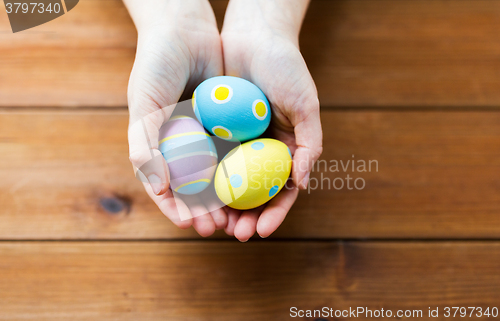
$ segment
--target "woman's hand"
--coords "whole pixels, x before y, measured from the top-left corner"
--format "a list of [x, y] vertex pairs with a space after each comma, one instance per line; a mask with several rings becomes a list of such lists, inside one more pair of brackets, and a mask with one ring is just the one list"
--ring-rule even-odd
[[[144, 177], [146, 191], [163, 213], [179, 227], [184, 229], [192, 225], [201, 236], [211, 235], [215, 230], [224, 228], [227, 224], [227, 216], [224, 210], [215, 206], [208, 214], [207, 205], [194, 196], [185, 201], [175, 198], [169, 188], [169, 178], [168, 167], [158, 147], [159, 129], [169, 118], [175, 105], [179, 100], [184, 92], [188, 94], [193, 91], [195, 86], [205, 79], [223, 74], [223, 62], [221, 50], [221, 41], [212, 9], [207, 0], [124, 0], [138, 30], [138, 42], [135, 62], [130, 78], [128, 92], [128, 100], [130, 113], [129, 140], [130, 159], [135, 168], [140, 171], [139, 176]], [[191, 217], [182, 221], [181, 218]]]
[[316, 87], [298, 47], [298, 34], [308, 4], [307, 0], [231, 0], [226, 13], [222, 35], [224, 63], [226, 75], [241, 77], [249, 80], [255, 84], [264, 92], [271, 104], [273, 116], [270, 128], [270, 135], [286, 143], [293, 154], [292, 178], [295, 185], [286, 187], [266, 205], [256, 209], [246, 211], [228, 210], [228, 222], [226, 233], [234, 235], [241, 241], [247, 241], [256, 231], [262, 237], [267, 237], [279, 227], [298, 195], [298, 188], [305, 189], [308, 183], [310, 170], [322, 151], [322, 134], [319, 111], [319, 104]]

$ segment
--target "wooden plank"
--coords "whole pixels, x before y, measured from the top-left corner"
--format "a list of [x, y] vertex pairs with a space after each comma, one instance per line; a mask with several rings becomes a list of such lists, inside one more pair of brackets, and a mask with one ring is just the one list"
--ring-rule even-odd
[[[0, 320], [84, 320], [95, 319], [120, 320], [289, 320], [291, 307], [302, 309], [319, 309], [326, 307], [340, 310], [361, 307], [377, 310], [422, 310], [425, 319], [429, 307], [439, 308], [440, 317], [435, 320], [446, 320], [443, 309], [448, 306], [497, 307], [500, 284], [498, 276], [500, 248], [499, 243], [375, 243], [297, 242], [289, 243], [273, 242], [242, 244], [230, 242], [167, 242], [77, 243], [3, 242], [0, 246]], [[318, 318], [298, 318], [315, 321]]]
[[[282, 226], [274, 236], [293, 238], [500, 238], [500, 228], [498, 183], [500, 179], [500, 112], [443, 112], [331, 111], [321, 113], [325, 131], [323, 160], [312, 175], [311, 190], [303, 192]], [[97, 111], [63, 112], [5, 112], [0, 115], [0, 205], [0, 239], [134, 239], [189, 238], [197, 236], [193, 230], [181, 231], [168, 222], [146, 195], [140, 182], [135, 179], [129, 162], [126, 135], [128, 121], [126, 111]], [[331, 171], [335, 161], [347, 163], [353, 159], [378, 161], [378, 173], [373, 162], [371, 172], [352, 171], [351, 165], [345, 173], [339, 163], [339, 172]], [[365, 187], [360, 190], [354, 189], [352, 179], [348, 190], [347, 174], [353, 179], [364, 179]], [[322, 189], [314, 187], [322, 180], [331, 180]], [[338, 190], [341, 178], [345, 188]], [[328, 160], [328, 170], [323, 166]], [[104, 207], [103, 202], [112, 202]]]
[[[127, 105], [126, 92], [129, 75], [134, 61], [137, 34], [129, 15], [121, 0], [88, 0], [79, 2], [78, 6], [69, 13], [51, 22], [23, 32], [14, 34], [11, 33], [7, 15], [0, 15], [0, 98], [0, 106], [96, 106], [121, 107]], [[223, 16], [228, 1], [215, 1], [213, 7], [219, 16]]]
[[[310, 6], [301, 37], [301, 48], [317, 84], [323, 106], [500, 106], [500, 76], [497, 71], [500, 66], [500, 2], [487, 0], [440, 1], [426, 0], [419, 1], [403, 0], [342, 0], [336, 1], [314, 0]], [[136, 32], [121, 0], [81, 1], [75, 9], [62, 17], [38, 27], [15, 34], [11, 33], [6, 14], [0, 16], [0, 106], [125, 106], [127, 83], [135, 52]], [[227, 1], [211, 1], [220, 26]]]
[[70, 12], [55, 20], [32, 29], [13, 34], [11, 33], [7, 15], [0, 15], [0, 103], [3, 106], [123, 106], [127, 105], [126, 94], [127, 84], [135, 54], [136, 31], [126, 10], [121, 1], [82, 1]]
[[301, 40], [301, 48], [317, 85], [323, 106], [444, 106], [498, 106], [500, 102], [500, 75], [497, 71], [500, 67], [500, 12], [500, 1], [481, 1], [425, 0], [413, 1], [385, 0], [379, 1], [365, 0], [341, 1], [313, 1], [303, 28]]
[[[490, 225], [496, 224], [500, 206], [500, 197], [497, 192], [500, 170], [500, 114], [492, 112], [322, 112], [324, 134], [324, 152], [322, 158], [329, 162], [329, 168], [325, 171], [324, 162], [318, 163], [310, 187], [319, 186], [308, 195], [300, 197], [279, 235], [295, 232], [308, 237], [390, 237], [459, 238], [463, 237], [480, 238], [499, 238], [500, 231]], [[332, 173], [331, 162], [335, 161], [347, 163], [350, 158], [356, 160], [356, 169]], [[379, 171], [363, 172], [358, 171], [359, 160], [363, 160], [368, 164], [370, 160], [378, 160]], [[363, 178], [367, 186], [360, 191], [352, 186], [355, 178]], [[338, 191], [333, 184], [338, 177], [344, 179], [344, 188]], [[321, 188], [321, 179], [325, 180], [324, 186], [328, 185], [327, 177], [331, 182], [330, 188]], [[347, 174], [351, 174], [351, 191], [347, 187]], [[342, 184], [337, 180], [337, 189]]]

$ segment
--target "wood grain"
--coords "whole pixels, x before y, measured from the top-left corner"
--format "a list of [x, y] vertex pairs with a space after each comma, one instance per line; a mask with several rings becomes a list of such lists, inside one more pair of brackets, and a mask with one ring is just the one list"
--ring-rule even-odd
[[[372, 106], [444, 106], [500, 106], [500, 40], [500, 2], [487, 0], [440, 1], [354, 0], [314, 0], [311, 4], [301, 35], [301, 49], [316, 82], [323, 106], [367, 107]], [[135, 54], [136, 32], [125, 8], [120, 0], [87, 0], [80, 2], [76, 8], [62, 17], [38, 27], [15, 34], [11, 34], [6, 13], [0, 16], [0, 106], [125, 106], [127, 82]], [[219, 24], [221, 24], [227, 1], [212, 1]]]
[[[317, 84], [323, 108], [324, 154], [312, 175], [311, 190], [302, 192], [284, 223], [269, 240], [244, 243], [225, 240], [201, 241], [193, 230], [180, 231], [163, 216], [134, 177], [129, 160], [126, 136], [128, 117], [126, 107], [126, 88], [135, 53], [136, 31], [121, 0], [82, 0], [69, 14], [33, 29], [12, 35], [6, 13], [0, 16], [0, 320], [208, 320], [288, 320], [290, 306], [301, 309], [350, 308], [421, 310], [426, 320], [429, 307], [440, 309], [439, 320], [444, 320], [444, 306], [491, 307], [498, 305], [500, 257], [500, 112], [493, 110], [500, 105], [500, 1], [481, 0], [400, 0], [313, 0], [300, 39], [302, 52]], [[361, 172], [344, 163], [355, 160], [377, 161], [371, 172]], [[348, 176], [364, 182], [364, 189], [334, 188]], [[211, 1], [220, 26], [227, 1]], [[460, 110], [459, 106], [489, 108]], [[213, 238], [227, 238], [220, 230]], [[321, 321], [317, 316], [303, 319]]]
[[[498, 276], [500, 248], [499, 243], [419, 243], [295, 242], [291, 243], [273, 242], [242, 244], [234, 242], [165, 242], [79, 243], [2, 242], [0, 246], [0, 320], [85, 320], [94, 319], [117, 320], [257, 320], [288, 320], [290, 307], [302, 309], [320, 309], [325, 306], [335, 309], [347, 309], [359, 306], [375, 310], [422, 309], [425, 314], [429, 307], [439, 307], [442, 321], [444, 306], [497, 306], [500, 283]], [[298, 318], [310, 321], [317, 318]]]
[[125, 106], [127, 82], [135, 54], [136, 31], [122, 2], [118, 0], [86, 0], [80, 1], [77, 7], [67, 14], [55, 20], [32, 29], [12, 34], [6, 13], [0, 16], [0, 105], [5, 106]]
[[497, 31], [500, 27], [500, 1], [466, 1], [434, 0], [412, 1], [384, 0], [380, 1], [364, 0], [341, 1], [313, 1], [302, 31], [301, 48], [317, 85], [323, 106], [418, 106], [498, 106], [500, 101], [500, 75], [497, 71], [500, 67], [500, 35]]
[[[498, 192], [500, 177], [500, 112], [441, 112], [339, 111], [323, 111], [322, 116], [325, 131], [323, 160], [313, 173], [310, 192], [303, 192], [275, 237], [296, 238], [489, 238], [498, 239], [500, 235], [500, 197]], [[189, 238], [197, 236], [193, 230], [182, 231], [173, 226], [159, 211], [145, 193], [141, 183], [135, 179], [129, 162], [126, 135], [128, 121], [126, 111], [97, 111], [63, 112], [5, 112], [0, 115], [0, 205], [0, 239], [152, 239]], [[333, 172], [331, 167], [334, 161], [347, 163], [352, 160], [378, 161], [378, 173], [373, 163], [372, 172], [353, 172], [350, 164], [345, 172], [339, 164], [339, 172]], [[347, 175], [365, 180], [365, 187], [357, 191], [350, 180], [351, 191], [347, 185]], [[337, 191], [333, 184], [336, 178], [335, 187], [340, 188], [340, 178], [344, 181], [344, 188]]]

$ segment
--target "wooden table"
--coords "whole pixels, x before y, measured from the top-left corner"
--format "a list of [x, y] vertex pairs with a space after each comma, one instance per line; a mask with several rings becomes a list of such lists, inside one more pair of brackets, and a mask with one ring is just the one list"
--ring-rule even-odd
[[[323, 166], [314, 171], [312, 178], [362, 177], [366, 184], [364, 190], [324, 189], [303, 192], [284, 223], [271, 238], [241, 244], [220, 232], [208, 239], [199, 238], [193, 230], [182, 231], [173, 226], [151, 202], [134, 176], [128, 160], [126, 88], [135, 53], [136, 32], [122, 3], [117, 0], [82, 0], [69, 14], [34, 29], [12, 34], [3, 8], [0, 19], [0, 320], [289, 320], [291, 309], [347, 309], [422, 310], [425, 318], [429, 308], [439, 308], [439, 320], [445, 320], [445, 307], [499, 307], [500, 287], [500, 1], [488, 0], [433, 1], [429, 0], [313, 0], [301, 34], [301, 48], [318, 86], [325, 132], [323, 161], [377, 160], [378, 172], [333, 172]], [[227, 1], [212, 1], [218, 19], [221, 23]], [[316, 316], [305, 320], [323, 320]]]

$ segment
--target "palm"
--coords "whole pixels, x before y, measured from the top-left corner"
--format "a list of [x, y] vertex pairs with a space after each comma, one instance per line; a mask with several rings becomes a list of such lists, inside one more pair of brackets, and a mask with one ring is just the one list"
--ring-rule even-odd
[[[128, 95], [129, 99], [130, 119], [129, 136], [130, 158], [135, 167], [139, 169], [140, 175], [151, 184], [144, 184], [148, 193], [165, 215], [181, 228], [187, 228], [192, 225], [203, 237], [212, 234], [215, 229], [225, 227], [227, 222], [227, 214], [216, 205], [210, 209], [211, 204], [207, 204], [195, 196], [182, 200], [175, 198], [168, 188], [168, 168], [158, 148], [159, 127], [169, 118], [174, 106], [184, 93], [192, 92], [195, 86], [204, 79], [223, 74], [221, 40], [212, 14], [212, 18], [205, 21], [184, 19], [181, 24], [171, 28], [157, 27], [139, 35], [138, 47], [135, 64], [130, 78]], [[158, 180], [150, 177], [156, 176]], [[201, 15], [207, 16], [207, 12]]]
[[[301, 183], [305, 174], [300, 165], [302, 163], [309, 164], [317, 158], [321, 152], [321, 147], [314, 149], [316, 142], [321, 146], [321, 126], [319, 122], [317, 94], [315, 86], [296, 44], [285, 37], [274, 33], [256, 33], [252, 32], [244, 35], [233, 33], [224, 33], [223, 38], [226, 74], [247, 78], [261, 88], [268, 98], [272, 106], [273, 116], [269, 132], [274, 137], [286, 143], [294, 155], [294, 163], [292, 171], [292, 176], [296, 186], [303, 186]], [[297, 198], [298, 191], [296, 187], [288, 186], [266, 206], [253, 210], [242, 212], [233, 210], [229, 210], [229, 222], [226, 232], [233, 234], [240, 240], [246, 240], [257, 231], [261, 236], [266, 237], [276, 230]], [[304, 164], [303, 168], [310, 168]]]
[[158, 107], [162, 108], [177, 103], [185, 89], [187, 91], [205, 78], [220, 74], [222, 70], [222, 59], [220, 55], [220, 39], [217, 33], [200, 30], [166, 30], [139, 39], [139, 45], [134, 66], [129, 83], [129, 102], [136, 103], [141, 103], [140, 108], [133, 110], [145, 113], [156, 111]]

